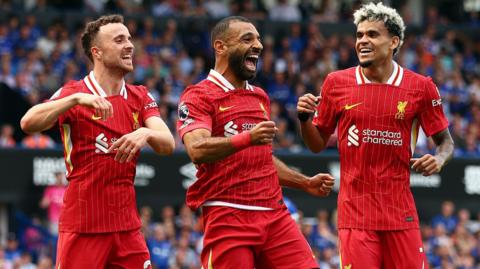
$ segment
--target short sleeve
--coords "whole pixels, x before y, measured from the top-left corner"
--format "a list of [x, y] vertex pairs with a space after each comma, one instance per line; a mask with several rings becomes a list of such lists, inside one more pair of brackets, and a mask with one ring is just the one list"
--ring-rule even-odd
[[427, 79], [424, 91], [424, 95], [421, 102], [419, 117], [420, 124], [425, 133], [428, 137], [433, 135], [447, 128], [448, 128], [448, 120], [447, 120], [443, 110], [441, 97], [439, 93], [438, 89], [433, 82], [431, 78]]
[[177, 131], [183, 141], [183, 136], [187, 133], [193, 130], [198, 129], [203, 129], [212, 130], [212, 115], [214, 111], [210, 100], [207, 95], [201, 87], [193, 86], [186, 89], [183, 95], [181, 96], [178, 107]]
[[[45, 100], [45, 102], [55, 101], [66, 97], [71, 95], [75, 93], [76, 92], [75, 90], [74, 83], [73, 81], [66, 84], [55, 92], [49, 99]], [[72, 111], [75, 108], [71, 108], [59, 116], [58, 122], [63, 123], [72, 119], [74, 114]]]
[[160, 112], [159, 112], [157, 103], [153, 96], [149, 93], [148, 89], [142, 87], [145, 91], [145, 95], [143, 96], [141, 113], [143, 121], [144, 121], [150, 117], [155, 116], [160, 117]]
[[325, 135], [331, 135], [335, 130], [337, 124], [336, 109], [331, 93], [333, 88], [333, 84], [332, 79], [329, 74], [322, 85], [321, 94], [321, 98], [316, 111], [314, 115], [312, 123]]

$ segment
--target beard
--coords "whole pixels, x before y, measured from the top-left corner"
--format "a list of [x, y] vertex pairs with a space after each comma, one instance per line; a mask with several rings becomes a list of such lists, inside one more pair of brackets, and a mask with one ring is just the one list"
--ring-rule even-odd
[[254, 71], [248, 70], [245, 65], [245, 55], [240, 53], [236, 51], [231, 54], [230, 55], [228, 59], [229, 66], [234, 74], [236, 76], [240, 79], [244, 81], [250, 80], [254, 78], [255, 78], [256, 72]]
[[105, 68], [106, 67], [111, 70], [119, 73], [123, 75], [123, 76], [133, 71], [133, 63], [132, 61], [132, 65], [128, 65], [124, 64], [121, 60], [119, 61], [107, 61], [104, 61]]
[[359, 64], [359, 65], [364, 68], [366, 68], [372, 65], [373, 64], [373, 60], [368, 60], [366, 61], [361, 62], [361, 60]]

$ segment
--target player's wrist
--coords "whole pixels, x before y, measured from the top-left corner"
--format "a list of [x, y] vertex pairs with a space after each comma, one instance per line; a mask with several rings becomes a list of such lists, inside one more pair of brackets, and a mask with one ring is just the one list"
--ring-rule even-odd
[[231, 136], [231, 140], [230, 140], [233, 147], [237, 150], [241, 150], [250, 146], [251, 144], [251, 136], [249, 131], [244, 131], [244, 132]]
[[300, 122], [306, 122], [310, 120], [311, 118], [311, 113], [302, 112], [298, 112], [297, 114], [297, 118], [298, 118]]

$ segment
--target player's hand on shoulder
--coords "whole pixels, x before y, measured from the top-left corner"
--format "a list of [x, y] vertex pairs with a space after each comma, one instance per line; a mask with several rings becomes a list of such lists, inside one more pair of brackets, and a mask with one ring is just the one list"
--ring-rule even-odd
[[83, 106], [88, 107], [95, 109], [95, 116], [105, 120], [108, 118], [113, 116], [113, 107], [111, 103], [105, 98], [100, 96], [90, 94], [82, 93], [78, 93], [76, 94], [77, 102], [78, 104]]
[[273, 139], [277, 131], [276, 127], [275, 122], [271, 121], [262, 121], [264, 122], [259, 122], [256, 126], [249, 131], [250, 132], [251, 140], [251, 144], [256, 145], [263, 145], [268, 144], [273, 142]]
[[334, 177], [329, 174], [320, 173], [316, 175], [311, 177], [310, 177], [305, 186], [304, 190], [308, 193], [315, 196], [319, 196], [321, 197], [328, 196], [332, 190], [335, 182]]
[[131, 161], [135, 156], [136, 153], [138, 152], [147, 144], [148, 140], [151, 135], [149, 128], [140, 128], [129, 134], [124, 135], [115, 142], [111, 146], [108, 151], [109, 153], [116, 152], [114, 159], [119, 162], [122, 163]]
[[414, 170], [418, 173], [422, 173], [423, 176], [429, 176], [433, 174], [438, 173], [440, 172], [443, 166], [444, 161], [440, 160], [441, 159], [437, 157], [430, 154], [427, 154], [419, 158], [414, 158], [410, 159], [411, 166], [413, 170]]
[[301, 121], [305, 121], [309, 119], [310, 115], [314, 113], [319, 101], [320, 101], [320, 97], [317, 97], [310, 93], [308, 93], [300, 97], [297, 103], [297, 112], [298, 116]]

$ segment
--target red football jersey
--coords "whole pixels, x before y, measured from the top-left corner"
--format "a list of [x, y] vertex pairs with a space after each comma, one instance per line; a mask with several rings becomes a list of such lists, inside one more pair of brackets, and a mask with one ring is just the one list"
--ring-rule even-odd
[[323, 85], [321, 94], [322, 98], [318, 106], [313, 122], [321, 132], [330, 134], [338, 127], [338, 145], [341, 169], [340, 191], [338, 201], [338, 227], [377, 230], [393, 230], [415, 228], [419, 226], [414, 200], [410, 188], [410, 159], [415, 148], [418, 131], [420, 125], [428, 137], [448, 128], [448, 121], [444, 115], [438, 90], [431, 79], [407, 70], [394, 63], [394, 72], [386, 84], [371, 83], [363, 74], [360, 67], [335, 72], [328, 75]]
[[75, 93], [85, 93], [103, 96], [112, 104], [114, 112], [112, 117], [104, 121], [95, 115], [94, 109], [78, 105], [70, 109], [59, 117], [59, 125], [63, 142], [66, 167], [69, 184], [64, 197], [64, 203], [60, 217], [59, 230], [63, 232], [96, 233], [123, 231], [139, 228], [141, 224], [138, 216], [134, 186], [134, 179], [136, 171], [136, 164], [139, 152], [131, 162], [121, 163], [114, 160], [115, 152], [107, 153], [108, 148], [119, 138], [143, 126], [146, 119], [152, 116], [159, 116], [157, 105], [145, 87], [124, 84], [119, 95], [107, 96], [95, 79], [92, 71], [84, 80], [69, 82], [52, 96], [51, 100], [59, 99]]
[[[213, 163], [204, 163], [198, 166], [197, 181], [188, 188], [187, 195], [187, 205], [195, 210], [202, 205], [221, 205], [247, 209], [260, 210], [268, 208], [278, 208], [283, 207], [281, 190], [273, 161], [271, 145], [263, 145], [259, 146], [251, 146]], [[246, 89], [236, 89], [218, 72], [211, 70], [208, 78], [195, 85], [189, 86], [182, 94], [178, 110], [179, 116], [177, 124], [177, 129], [181, 137], [192, 130], [202, 128], [211, 131], [212, 137], [228, 137], [251, 129], [259, 122], [269, 120], [270, 116], [270, 104], [269, 99], [265, 92], [260, 88], [247, 84]]]

